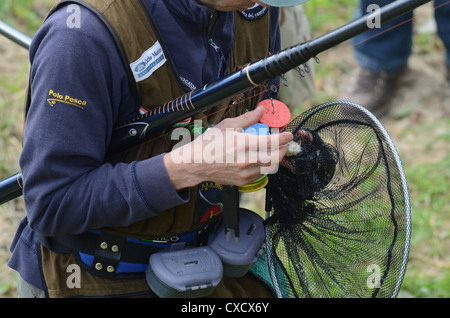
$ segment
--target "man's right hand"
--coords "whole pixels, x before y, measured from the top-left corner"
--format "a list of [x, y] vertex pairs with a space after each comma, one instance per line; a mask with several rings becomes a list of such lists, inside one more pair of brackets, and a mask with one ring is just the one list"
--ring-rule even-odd
[[293, 139], [292, 134], [287, 132], [268, 135], [255, 135], [243, 133], [242, 129], [258, 122], [264, 113], [264, 107], [261, 106], [238, 117], [225, 119], [217, 125], [211, 128], [191, 142], [173, 150], [165, 155], [164, 162], [170, 179], [176, 190], [197, 185], [205, 181], [213, 181], [225, 185], [234, 185], [241, 186], [246, 185], [256, 180], [266, 173], [274, 172], [287, 151], [287, 143]]

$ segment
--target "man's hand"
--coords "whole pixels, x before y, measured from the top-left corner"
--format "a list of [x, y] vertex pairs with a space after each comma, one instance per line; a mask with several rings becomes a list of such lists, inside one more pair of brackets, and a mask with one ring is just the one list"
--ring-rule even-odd
[[248, 112], [238, 117], [226, 119], [204, 133], [191, 142], [173, 150], [165, 155], [164, 160], [167, 171], [174, 187], [178, 190], [199, 184], [204, 181], [213, 181], [225, 185], [232, 185], [243, 186], [256, 180], [266, 173], [275, 172], [279, 163], [287, 151], [287, 143], [293, 139], [292, 134], [287, 132], [268, 135], [255, 135], [243, 133], [242, 129], [258, 122], [264, 113], [264, 107], [259, 107], [253, 111]]

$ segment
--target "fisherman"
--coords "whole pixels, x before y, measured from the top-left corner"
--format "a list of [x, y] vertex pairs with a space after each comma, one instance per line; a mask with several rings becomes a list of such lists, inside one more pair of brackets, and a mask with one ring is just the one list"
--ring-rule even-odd
[[[279, 24], [279, 7], [301, 4], [307, 0], [276, 1], [224, 0], [139, 0], [122, 1], [108, 0], [73, 0], [59, 2], [50, 12], [34, 38], [30, 48], [31, 67], [27, 103], [23, 150], [20, 159], [27, 215], [21, 222], [11, 247], [13, 253], [8, 265], [19, 273], [18, 297], [155, 297], [145, 278], [146, 264], [133, 261], [143, 255], [161, 250], [175, 243], [198, 244], [220, 217], [220, 190], [223, 185], [246, 185], [263, 176], [260, 169], [271, 164], [265, 161], [230, 162], [219, 156], [212, 162], [193, 161], [193, 147], [201, 142], [202, 150], [224, 141], [210, 138], [210, 130], [178, 148], [176, 153], [187, 157], [175, 162], [173, 147], [179, 140], [172, 140], [169, 134], [155, 134], [144, 145], [112, 157], [108, 152], [113, 129], [159, 106], [243, 67], [250, 62], [280, 51]], [[238, 96], [227, 103], [195, 116], [187, 125], [200, 118], [204, 128], [213, 127], [223, 132], [233, 129], [233, 141], [226, 142], [228, 152], [245, 151], [243, 158], [252, 158], [250, 143], [264, 139], [268, 145], [277, 145], [273, 161], [281, 160], [292, 137], [290, 133], [251, 137], [243, 147], [238, 149], [242, 134], [239, 130], [258, 122], [263, 114], [263, 108], [254, 108], [261, 99], [276, 98], [278, 80], [257, 88], [250, 93], [257, 98]], [[270, 297], [274, 293], [250, 273], [241, 278], [223, 278], [210, 297]], [[80, 268], [79, 284], [68, 284], [72, 271]]]

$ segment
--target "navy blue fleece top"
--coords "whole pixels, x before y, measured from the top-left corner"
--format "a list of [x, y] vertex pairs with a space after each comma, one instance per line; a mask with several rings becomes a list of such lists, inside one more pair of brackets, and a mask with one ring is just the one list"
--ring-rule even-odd
[[[21, 222], [11, 247], [12, 255], [8, 265], [17, 270], [25, 280], [36, 287], [43, 288], [38, 262], [36, 232], [46, 236], [81, 233], [87, 230], [109, 226], [126, 226], [151, 217], [168, 208], [184, 203], [190, 199], [187, 190], [177, 192], [172, 186], [163, 163], [162, 155], [129, 164], [105, 162], [104, 157], [111, 139], [111, 133], [115, 123], [122, 122], [138, 116], [137, 107], [126, 71], [109, 33], [103, 24], [92, 12], [81, 7], [79, 27], [68, 27], [67, 23], [74, 11], [62, 6], [43, 25], [34, 38], [30, 50], [31, 74], [31, 102], [24, 133], [24, 143], [20, 161], [24, 182], [24, 198], [28, 214]], [[152, 12], [165, 39], [181, 80], [191, 89], [199, 87], [221, 76], [221, 72], [232, 49], [233, 37], [233, 13], [219, 13], [218, 22], [212, 36], [215, 45], [211, 45], [206, 33], [209, 17], [208, 9], [192, 0], [176, 1], [147, 1], [148, 7]], [[274, 35], [272, 53], [279, 50], [277, 14], [273, 14], [273, 27]]]

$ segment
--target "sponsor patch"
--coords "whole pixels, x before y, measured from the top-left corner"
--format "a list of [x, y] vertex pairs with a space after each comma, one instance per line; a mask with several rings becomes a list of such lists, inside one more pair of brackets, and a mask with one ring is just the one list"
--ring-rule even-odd
[[75, 98], [67, 94], [61, 94], [58, 92], [51, 90], [49, 90], [47, 101], [52, 107], [56, 105], [57, 101], [58, 102], [76, 107], [84, 110], [87, 105], [87, 101], [77, 98]]
[[143, 53], [143, 54], [139, 59], [134, 62], [130, 64], [131, 69], [135, 78], [136, 82], [139, 82], [144, 80], [151, 76], [153, 73], [155, 71], [163, 65], [167, 60], [165, 56], [164, 52], [158, 40], [153, 46]]
[[269, 7], [265, 7], [258, 5], [260, 4], [255, 4], [254, 6], [244, 11], [240, 11], [239, 13], [244, 16], [245, 19], [248, 20], [256, 20], [262, 17], [269, 11]]

